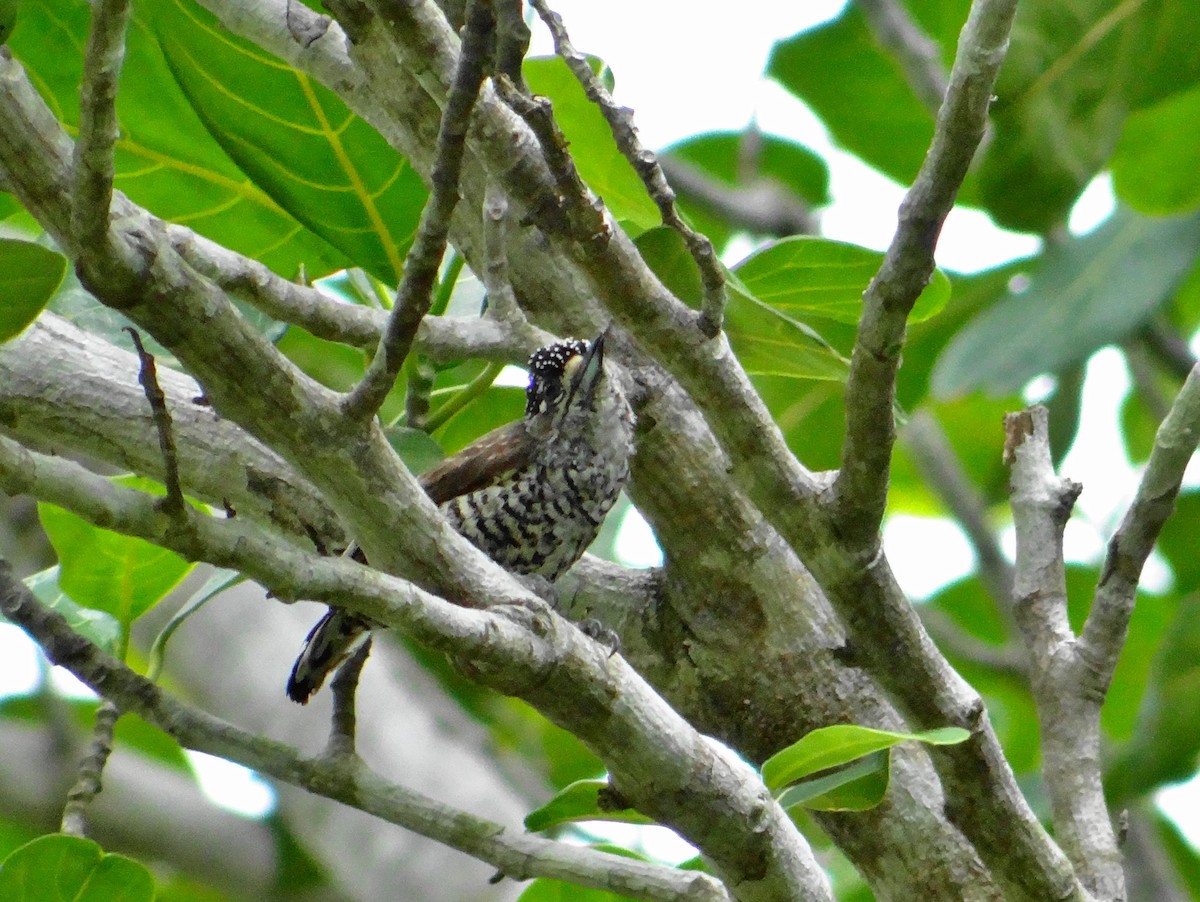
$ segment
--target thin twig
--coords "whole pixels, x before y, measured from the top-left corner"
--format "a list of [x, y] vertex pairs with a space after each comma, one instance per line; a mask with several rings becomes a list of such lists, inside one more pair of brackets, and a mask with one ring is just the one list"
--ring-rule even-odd
[[124, 331], [128, 332], [135, 346], [140, 363], [139, 380], [150, 406], [157, 431], [163, 458], [166, 495], [162, 505], [164, 511], [171, 514], [177, 514], [182, 511], [185, 504], [179, 472], [177, 451], [172, 426], [172, 422], [165, 395], [158, 382], [155, 359], [145, 348], [136, 329], [126, 326]]
[[935, 114], [941, 105], [947, 89], [947, 80], [938, 45], [924, 33], [913, 20], [904, 6], [895, 0], [857, 0], [856, 4], [864, 15], [872, 31], [880, 43], [900, 64], [911, 86], [922, 104], [930, 113]]
[[528, 51], [531, 36], [531, 32], [524, 18], [522, 0], [495, 0], [496, 29], [495, 72], [507, 76], [518, 89], [524, 93], [529, 93], [523, 77], [522, 64]]
[[330, 736], [324, 753], [331, 756], [355, 754], [356, 730], [356, 695], [362, 670], [370, 653], [372, 640], [369, 635], [338, 670], [330, 684], [333, 701]]
[[1143, 335], [1149, 347], [1164, 365], [1181, 379], [1186, 379], [1197, 361], [1188, 344], [1177, 332], [1160, 320], [1152, 320], [1147, 326]]
[[1087, 656], [1093, 672], [1097, 691], [1106, 691], [1125, 641], [1141, 571], [1167, 518], [1173, 510], [1185, 470], [1200, 440], [1200, 364], [1193, 368], [1157, 432], [1154, 445], [1134, 499], [1110, 542], [1093, 605], [1080, 636], [1081, 653]]
[[433, 291], [440, 262], [445, 251], [451, 216], [458, 202], [458, 187], [470, 117], [484, 78], [484, 69], [493, 22], [490, 5], [482, 0], [472, 0], [462, 40], [458, 66], [439, 129], [435, 162], [431, 176], [431, 193], [423, 211], [417, 234], [406, 260], [403, 276], [385, 332], [364, 377], [343, 401], [343, 411], [350, 420], [365, 420], [375, 415], [390, 391], [408, 353], [421, 322], [433, 302]]
[[938, 235], [985, 130], [995, 78], [1004, 57], [1017, 0], [979, 0], [973, 4], [961, 36], [945, 100], [938, 113], [933, 142], [914, 183], [900, 206], [898, 228], [878, 273], [867, 288], [845, 393], [846, 425], [841, 464], [833, 495], [839, 531], [851, 547], [865, 549], [875, 546], [886, 503], [891, 457], [896, 433], [894, 419], [895, 381], [909, 313], [932, 276]]
[[580, 848], [509, 829], [382, 779], [354, 756], [306, 758], [286, 744], [248, 732], [184, 704], [71, 631], [63, 617], [41, 605], [12, 574], [7, 564], [0, 560], [0, 611], [34, 637], [54, 663], [64, 666], [90, 686], [169, 734], [185, 747], [222, 757], [270, 776], [375, 815], [487, 862], [514, 878], [548, 877], [662, 902], [701, 900], [729, 902], [729, 897], [714, 878]]
[[119, 78], [125, 54], [125, 35], [129, 18], [129, 0], [97, 0], [93, 5], [91, 26], [86, 47], [81, 90], [79, 131], [74, 153], [71, 213], [72, 235], [80, 254], [91, 255], [108, 246], [108, 235], [113, 189], [114, 166], [113, 153], [119, 132], [115, 105]]
[[554, 177], [557, 195], [543, 199], [540, 206], [528, 213], [529, 219], [546, 230], [564, 232], [580, 244], [609, 241], [609, 227], [604, 218], [602, 204], [594, 198], [579, 174], [565, 137], [554, 120], [551, 102], [547, 98], [526, 96], [506, 76], [498, 75], [494, 82], [498, 97], [526, 122], [539, 144], [547, 166]]
[[923, 625], [943, 652], [1015, 678], [1025, 685], [1028, 678], [1028, 669], [1025, 656], [1020, 647], [1012, 642], [997, 646], [976, 637], [957, 624], [949, 615], [926, 604], [918, 607]]
[[679, 215], [675, 203], [675, 194], [668, 182], [655, 154], [642, 144], [633, 123], [632, 110], [617, 105], [609, 92], [592, 71], [585, 57], [573, 47], [560, 16], [548, 7], [545, 0], [529, 0], [551, 33], [557, 53], [566, 63], [584, 89], [586, 95], [600, 110], [608, 124], [618, 147], [642, 180], [649, 194], [658, 207], [664, 223], [682, 236], [700, 272], [704, 289], [704, 297], [698, 323], [701, 332], [711, 339], [721, 331], [727, 297], [724, 273], [710, 240], [690, 227]]
[[[102, 775], [112, 750], [115, 725], [121, 714], [116, 704], [108, 699], [101, 701], [95, 715], [91, 739], [87, 752], [79, 764], [76, 781], [68, 792], [63, 812], [60, 830], [64, 833], [81, 837], [87, 835], [86, 822], [86, 810], [102, 788]], [[7, 568], [7, 563], [0, 563], [0, 568]]]
[[732, 185], [714, 179], [692, 164], [668, 155], [661, 158], [660, 163], [666, 175], [684, 199], [709, 210], [735, 227], [760, 235], [785, 236], [799, 234], [816, 234], [819, 230], [818, 218], [806, 203], [780, 183], [768, 178], [758, 177], [746, 184]]

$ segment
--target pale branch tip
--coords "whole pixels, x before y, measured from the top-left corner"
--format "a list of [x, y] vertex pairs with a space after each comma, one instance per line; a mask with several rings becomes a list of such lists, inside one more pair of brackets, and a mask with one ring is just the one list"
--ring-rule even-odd
[[422, 321], [432, 305], [437, 273], [447, 245], [451, 218], [459, 199], [459, 185], [470, 119], [484, 79], [494, 21], [490, 5], [482, 0], [471, 0], [455, 74], [438, 132], [435, 159], [430, 178], [430, 195], [421, 216], [416, 236], [407, 256], [401, 280], [387, 325], [364, 377], [343, 400], [343, 411], [348, 419], [362, 421], [376, 415], [393, 386]]
[[1118, 846], [1105, 800], [1102, 777], [1100, 711], [1107, 683], [1098, 687], [1093, 675], [1105, 666], [1076, 639], [1069, 621], [1063, 534], [1081, 485], [1056, 474], [1050, 450], [1049, 415], [1045, 407], [1038, 405], [1005, 417], [1005, 459], [1011, 466], [1011, 504], [1017, 541], [1015, 572], [1016, 616], [1029, 657], [1030, 681], [1040, 726], [1043, 775], [1058, 840], [1085, 889], [1097, 899], [1124, 898], [1124, 880]]
[[643, 145], [633, 123], [633, 111], [616, 103], [611, 94], [592, 70], [586, 58], [573, 46], [560, 15], [551, 9], [544, 0], [529, 0], [551, 33], [556, 51], [582, 86], [586, 95], [601, 110], [619, 150], [636, 172], [658, 208], [664, 224], [680, 234], [700, 273], [704, 295], [697, 324], [702, 334], [711, 339], [721, 331], [727, 298], [726, 282], [724, 272], [710, 240], [687, 224], [677, 212], [675, 195], [655, 154]]

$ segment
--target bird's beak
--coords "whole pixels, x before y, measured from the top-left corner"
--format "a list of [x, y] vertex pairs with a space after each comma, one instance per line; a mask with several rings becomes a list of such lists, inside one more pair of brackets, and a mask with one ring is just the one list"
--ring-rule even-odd
[[589, 349], [581, 359], [571, 361], [572, 369], [568, 394], [563, 410], [568, 410], [576, 398], [589, 398], [595, 390], [603, 373], [604, 345], [606, 330], [590, 343]]

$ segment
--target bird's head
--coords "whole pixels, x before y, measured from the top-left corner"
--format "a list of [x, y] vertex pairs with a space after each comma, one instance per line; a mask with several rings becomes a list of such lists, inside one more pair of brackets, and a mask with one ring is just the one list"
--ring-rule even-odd
[[575, 339], [569, 339], [542, 347], [533, 352], [528, 363], [530, 374], [525, 414], [526, 422], [536, 429], [540, 438], [555, 431], [572, 409], [590, 406], [603, 374], [604, 338], [603, 333], [591, 342]]

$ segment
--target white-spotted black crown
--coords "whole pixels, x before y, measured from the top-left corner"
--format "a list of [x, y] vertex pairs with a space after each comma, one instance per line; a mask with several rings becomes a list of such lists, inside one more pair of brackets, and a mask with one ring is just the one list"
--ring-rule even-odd
[[563, 379], [567, 363], [575, 357], [587, 354], [590, 346], [588, 342], [577, 339], [567, 339], [537, 349], [530, 356], [528, 362], [530, 380], [527, 392], [526, 416], [548, 410], [563, 393]]

